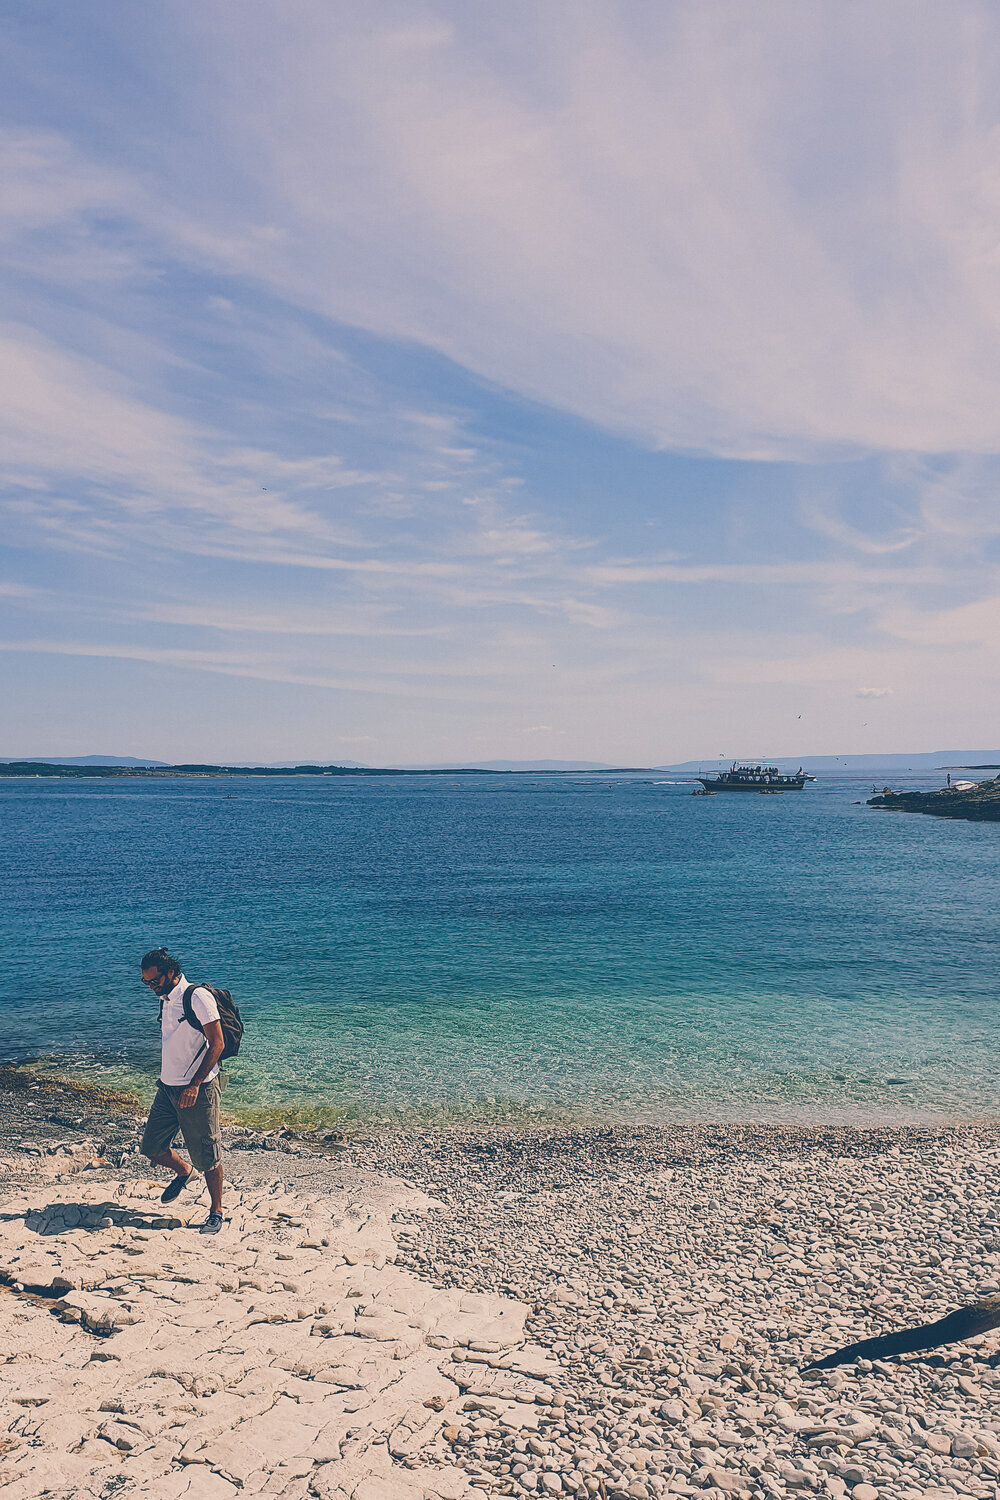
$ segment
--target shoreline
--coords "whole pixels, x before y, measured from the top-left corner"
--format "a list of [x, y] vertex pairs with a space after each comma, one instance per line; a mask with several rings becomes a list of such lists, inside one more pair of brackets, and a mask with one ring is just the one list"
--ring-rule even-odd
[[[489, 1113], [475, 1101], [456, 1105], [366, 1112], [334, 1102], [322, 1104], [303, 1099], [270, 1104], [240, 1104], [224, 1092], [222, 1102], [223, 1121], [234, 1128], [259, 1134], [285, 1133], [299, 1139], [320, 1138], [332, 1132], [346, 1135], [417, 1134], [460, 1132], [508, 1132], [514, 1135], [553, 1131], [584, 1133], [608, 1129], [621, 1132], [714, 1132], [739, 1138], [756, 1133], [791, 1133], [805, 1140], [890, 1133], [903, 1137], [918, 1132], [1000, 1127], [1000, 1108], [985, 1109], [975, 1114], [942, 1107], [909, 1115], [875, 1105], [831, 1107], [827, 1117], [819, 1105], [805, 1115], [776, 1112], [722, 1114], [692, 1118], [664, 1117], [658, 1120], [606, 1119], [596, 1113], [561, 1111], [553, 1107], [510, 1104], [509, 1109]], [[134, 1082], [134, 1073], [119, 1087], [114, 1081], [92, 1084], [59, 1070], [58, 1059], [33, 1057], [0, 1062], [0, 1135], [2, 1139], [2, 1102], [8, 1089], [23, 1097], [33, 1086], [114, 1111], [144, 1113], [155, 1089], [155, 1075]]]
[[[453, 1156], [494, 1163], [506, 1158], [571, 1163], [578, 1157], [581, 1171], [609, 1170], [620, 1164], [641, 1164], [649, 1170], [723, 1162], [821, 1158], [863, 1160], [905, 1150], [976, 1149], [981, 1142], [1000, 1142], [1000, 1114], [905, 1123], [804, 1123], [757, 1120], [595, 1124], [591, 1122], [551, 1119], [516, 1122], [484, 1120], [422, 1122], [352, 1119], [314, 1126], [288, 1122], [276, 1108], [277, 1124], [250, 1124], [237, 1113], [223, 1111], [223, 1133], [228, 1150], [298, 1153], [349, 1160], [355, 1154], [391, 1173], [400, 1169], [433, 1175], [435, 1161]], [[10, 1174], [22, 1144], [31, 1155], [46, 1155], [54, 1145], [70, 1147], [67, 1136], [94, 1136], [107, 1148], [107, 1166], [151, 1171], [136, 1145], [150, 1100], [126, 1090], [82, 1083], [54, 1074], [39, 1074], [24, 1066], [0, 1064], [0, 1174]]]
[[680, 1126], [352, 1128], [343, 1143], [315, 1134], [226, 1128], [229, 1225], [207, 1244], [192, 1230], [206, 1210], [190, 1195], [163, 1211], [157, 1201], [166, 1179], [135, 1154], [141, 1116], [128, 1096], [0, 1069], [0, 1324], [11, 1356], [0, 1367], [0, 1479], [14, 1500], [44, 1493], [209, 1500], [278, 1493], [286, 1500], [473, 1500], [484, 1494], [600, 1500], [662, 1500], [671, 1495], [776, 1497], [812, 1493], [855, 1500], [996, 1495], [1000, 1477], [1000, 1331], [931, 1353], [806, 1373], [808, 1361], [885, 1329], [930, 1321], [1000, 1286], [1000, 1120], [925, 1127]]

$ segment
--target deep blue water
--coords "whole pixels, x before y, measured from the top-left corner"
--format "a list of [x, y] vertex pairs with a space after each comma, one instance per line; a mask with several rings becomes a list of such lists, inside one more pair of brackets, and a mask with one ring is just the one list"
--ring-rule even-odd
[[[1000, 1108], [997, 984], [999, 827], [872, 811], [854, 801], [871, 793], [871, 780], [830, 776], [796, 794], [699, 798], [656, 777], [517, 776], [137, 782], [0, 780], [0, 1058], [35, 1058], [105, 1080], [156, 1076], [155, 1003], [138, 983], [138, 957], [162, 943], [181, 957], [188, 977], [231, 987], [248, 1021], [245, 1051], [233, 1067], [229, 1105], [321, 1103], [365, 1116], [552, 1116], [623, 1120], [927, 1118], [984, 1114]], [[940, 778], [895, 777], [895, 785], [940, 785]]]

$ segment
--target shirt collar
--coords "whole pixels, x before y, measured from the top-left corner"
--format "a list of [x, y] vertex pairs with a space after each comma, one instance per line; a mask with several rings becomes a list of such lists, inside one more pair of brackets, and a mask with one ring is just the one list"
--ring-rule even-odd
[[181, 974], [176, 984], [167, 996], [167, 1000], [171, 1002], [176, 1000], [180, 1001], [188, 982], [183, 974]]

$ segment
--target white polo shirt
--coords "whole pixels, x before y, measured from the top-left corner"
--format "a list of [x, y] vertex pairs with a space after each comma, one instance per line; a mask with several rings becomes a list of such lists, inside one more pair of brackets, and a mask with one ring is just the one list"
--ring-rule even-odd
[[[206, 1037], [184, 1019], [182, 999], [188, 982], [182, 974], [177, 983], [163, 1002], [160, 1081], [174, 1087], [187, 1084], [195, 1073], [207, 1048]], [[191, 997], [191, 1009], [201, 1023], [219, 1020], [219, 1011], [215, 998], [206, 988], [195, 988]], [[220, 1070], [217, 1064], [204, 1081], [214, 1078]]]

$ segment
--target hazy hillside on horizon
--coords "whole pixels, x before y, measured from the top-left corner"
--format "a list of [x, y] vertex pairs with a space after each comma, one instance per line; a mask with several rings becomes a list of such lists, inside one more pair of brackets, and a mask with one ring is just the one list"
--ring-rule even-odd
[[402, 770], [434, 770], [537, 771], [596, 771], [621, 769], [611, 763], [576, 760], [547, 760], [523, 761], [498, 759], [494, 760], [477, 760], [461, 762], [433, 763], [423, 762], [392, 767]]
[[319, 766], [327, 765], [350, 768], [366, 769], [363, 763], [347, 760], [323, 760], [307, 759], [266, 762], [243, 760], [208, 760], [203, 758], [181, 762], [169, 762], [125, 756], [97, 755], [66, 757], [32, 755], [28, 756], [0, 756], [0, 764], [29, 763], [74, 766], [142, 767], [163, 768], [175, 764], [208, 764], [240, 769], [293, 768], [300, 765]]
[[162, 767], [170, 763], [157, 760], [125, 756], [103, 755], [88, 755], [72, 757], [64, 757], [41, 755], [20, 755], [18, 756], [0, 756], [0, 764], [33, 763], [52, 765], [81, 766]]
[[[679, 763], [644, 765], [639, 761], [619, 764], [581, 760], [488, 760], [441, 763], [416, 763], [378, 767], [349, 760], [292, 759], [275, 762], [191, 759], [178, 764], [210, 764], [236, 769], [293, 769], [297, 766], [330, 766], [363, 770], [371, 769], [413, 771], [580, 772], [615, 772], [627, 769], [686, 774], [706, 773], [728, 768], [736, 758], [743, 764], [769, 764], [785, 771], [801, 767], [814, 773], [855, 772], [930, 771], [942, 769], [1000, 768], [1000, 750], [949, 750], [935, 752], [800, 756], [771, 756], [711, 757]], [[127, 756], [97, 755], [66, 757], [36, 755], [32, 756], [0, 756], [0, 763], [29, 762], [70, 767], [105, 766], [162, 768], [176, 763]]]
[[[833, 756], [748, 756], [739, 758], [741, 763], [773, 765], [784, 771], [795, 770], [799, 767], [815, 772], [858, 772], [871, 770], [900, 771], [927, 771], [978, 766], [1000, 766], [1000, 750], [961, 751], [949, 750], [939, 752], [864, 754]], [[716, 757], [673, 764], [659, 768], [675, 772], [713, 771], [728, 768], [736, 757]]]

